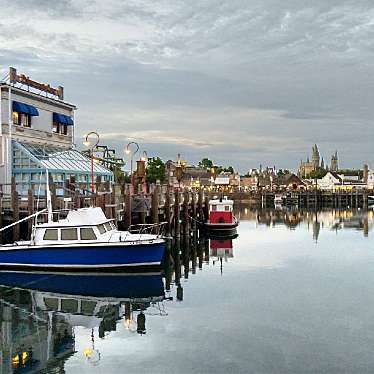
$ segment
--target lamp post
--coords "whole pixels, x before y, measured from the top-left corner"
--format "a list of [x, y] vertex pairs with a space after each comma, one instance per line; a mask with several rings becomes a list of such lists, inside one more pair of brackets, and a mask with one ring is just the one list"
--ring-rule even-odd
[[[139, 147], [138, 143], [132, 141], [128, 143], [125, 149], [125, 153], [129, 155], [131, 155], [130, 168], [131, 178], [131, 182], [133, 186], [133, 158], [135, 154], [139, 151]], [[134, 145], [135, 149], [132, 153], [130, 146]]]
[[[89, 148], [91, 159], [91, 192], [93, 193], [95, 192], [94, 175], [94, 156], [93, 152], [94, 148], [98, 145], [100, 138], [98, 133], [94, 131], [90, 131], [85, 137], [85, 141], [83, 143], [85, 146]], [[92, 140], [92, 138], [90, 141], [89, 137], [93, 138], [91, 137], [93, 136], [97, 139]]]

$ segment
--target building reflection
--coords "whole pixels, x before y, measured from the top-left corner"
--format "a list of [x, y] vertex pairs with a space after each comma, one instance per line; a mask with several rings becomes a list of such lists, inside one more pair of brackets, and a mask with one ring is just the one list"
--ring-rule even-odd
[[[152, 314], [166, 315], [163, 303], [165, 299], [164, 286], [161, 274], [120, 276], [114, 275], [108, 278], [100, 275], [95, 279], [93, 275], [75, 277], [67, 280], [66, 275], [56, 275], [49, 279], [46, 275], [21, 273], [0, 273], [0, 290], [1, 346], [0, 373], [35, 373], [41, 371], [63, 372], [64, 364], [69, 357], [76, 353], [75, 338], [75, 327], [82, 327], [90, 331], [86, 347], [81, 353], [90, 363], [97, 363], [100, 359], [101, 354], [95, 347], [95, 338], [104, 338], [117, 329], [118, 323], [122, 321], [127, 330], [140, 334], [147, 333], [146, 317], [148, 309], [152, 308]], [[17, 277], [24, 282], [28, 279], [28, 284], [33, 284], [35, 289], [16, 287]], [[49, 292], [55, 287], [64, 292]], [[116, 283], [121, 287], [110, 291], [108, 287], [116, 287]], [[76, 284], [75, 289], [67, 287], [66, 284]], [[78, 287], [81, 281], [85, 282], [84, 287]], [[65, 284], [56, 284], [65, 280]], [[96, 286], [102, 282], [101, 288]], [[44, 285], [44, 291], [40, 290]]]
[[363, 232], [364, 236], [368, 236], [374, 225], [374, 215], [372, 210], [367, 211], [363, 210], [325, 210], [317, 211], [280, 209], [252, 209], [244, 208], [241, 214], [241, 218], [255, 222], [260, 225], [265, 225], [270, 227], [285, 226], [292, 230], [297, 228], [298, 226], [306, 224], [308, 228], [312, 231], [312, 238], [317, 241], [322, 229], [332, 230], [336, 231], [341, 230], [358, 230]]

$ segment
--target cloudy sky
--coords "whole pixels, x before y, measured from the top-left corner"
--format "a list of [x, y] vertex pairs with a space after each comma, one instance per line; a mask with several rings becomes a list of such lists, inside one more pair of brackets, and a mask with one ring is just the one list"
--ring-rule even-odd
[[191, 163], [208, 156], [218, 164], [230, 164], [243, 171], [261, 164], [294, 169], [310, 152], [312, 144], [317, 143], [328, 162], [333, 150], [338, 149], [341, 166], [360, 167], [364, 161], [374, 166], [374, 131], [372, 122], [374, 115], [374, 5], [373, 1], [319, 0], [198, 0], [105, 0], [0, 0], [0, 80], [11, 65], [35, 79], [65, 86], [65, 99], [77, 105], [77, 144], [88, 130], [97, 130], [106, 142], [115, 146], [120, 154], [129, 140], [135, 140], [151, 155], [160, 155], [163, 159], [175, 158], [178, 152]]

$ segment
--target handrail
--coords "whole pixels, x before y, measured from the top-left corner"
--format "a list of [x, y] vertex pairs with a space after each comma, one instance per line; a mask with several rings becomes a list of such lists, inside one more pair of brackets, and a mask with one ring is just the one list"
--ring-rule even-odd
[[1, 232], [7, 229], [20, 223], [36, 216], [42, 213], [44, 213], [49, 209], [44, 209], [42, 210], [37, 212], [24, 218], [6, 226], [0, 229], [0, 233]]

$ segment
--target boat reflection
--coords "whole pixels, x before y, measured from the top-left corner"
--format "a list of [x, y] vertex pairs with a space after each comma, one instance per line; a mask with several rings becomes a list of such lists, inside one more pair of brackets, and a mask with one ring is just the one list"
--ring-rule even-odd
[[101, 355], [95, 347], [95, 334], [104, 339], [111, 331], [116, 331], [118, 322], [122, 320], [126, 329], [139, 334], [146, 334], [146, 317], [147, 309], [152, 308], [160, 315], [166, 315], [163, 303], [165, 298], [164, 285], [160, 274], [51, 274], [15, 272], [0, 272], [0, 312], [2, 333], [1, 338], [1, 350], [0, 373], [34, 373], [44, 370], [50, 371], [64, 367], [64, 362], [76, 352], [74, 328], [81, 327], [89, 332], [89, 343], [81, 353], [92, 364], [98, 363]]

